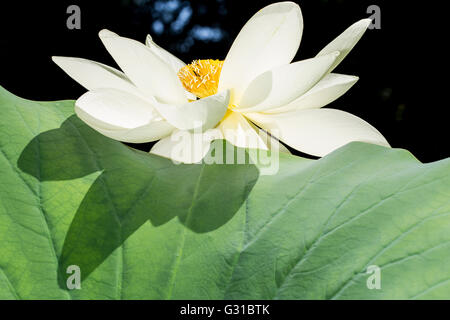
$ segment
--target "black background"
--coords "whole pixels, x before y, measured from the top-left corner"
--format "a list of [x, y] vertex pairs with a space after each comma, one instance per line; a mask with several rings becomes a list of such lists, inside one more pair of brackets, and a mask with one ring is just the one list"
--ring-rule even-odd
[[[328, 106], [350, 112], [364, 119], [381, 131], [393, 147], [409, 149], [420, 160], [426, 162], [439, 160], [450, 156], [447, 114], [449, 90], [447, 76], [449, 70], [448, 27], [446, 12], [442, 6], [446, 1], [423, 2], [401, 1], [302, 0], [297, 2], [301, 5], [305, 25], [302, 42], [296, 60], [312, 57], [329, 42], [354, 22], [369, 16], [366, 12], [368, 6], [375, 4], [381, 8], [381, 30], [367, 30], [363, 38], [335, 72], [360, 76], [360, 80], [347, 94]], [[246, 21], [258, 10], [275, 1], [255, 0], [202, 0], [194, 1], [172, 0], [154, 0], [24, 1], [0, 1], [0, 85], [18, 96], [34, 100], [77, 99], [85, 90], [66, 75], [51, 60], [51, 55], [83, 57], [115, 66], [114, 62], [102, 45], [97, 35], [101, 29], [107, 28], [121, 35], [143, 41], [148, 33], [152, 34], [154, 40], [186, 62], [200, 58], [224, 58], [233, 40]], [[81, 7], [81, 30], [69, 30], [66, 25], [68, 6], [74, 4]], [[213, 28], [219, 36], [209, 39], [196, 36], [193, 30], [206, 27]], [[191, 12], [191, 17], [175, 29], [173, 24], [183, 9]], [[154, 29], [155, 20], [165, 28]]]

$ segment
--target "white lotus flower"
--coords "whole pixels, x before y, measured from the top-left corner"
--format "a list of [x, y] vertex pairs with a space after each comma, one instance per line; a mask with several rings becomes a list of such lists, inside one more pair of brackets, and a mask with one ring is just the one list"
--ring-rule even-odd
[[174, 156], [174, 148], [179, 148], [179, 140], [173, 138], [181, 133], [194, 136], [197, 132], [208, 132], [212, 138], [222, 137], [238, 147], [266, 149], [270, 147], [254, 124], [262, 128], [294, 149], [317, 156], [322, 156], [352, 141], [360, 141], [389, 146], [384, 137], [374, 128], [362, 119], [342, 111], [331, 109], [319, 109], [342, 95], [354, 85], [359, 78], [353, 76], [331, 73], [360, 39], [370, 23], [370, 19], [364, 19], [352, 25], [313, 58], [291, 63], [299, 47], [303, 29], [303, 19], [299, 6], [291, 2], [282, 2], [267, 6], [254, 15], [241, 30], [224, 61], [212, 60], [200, 60], [188, 65], [154, 43], [149, 35], [145, 45], [103, 29], [99, 34], [102, 41], [123, 72], [96, 62], [78, 58], [53, 57], [54, 62], [89, 91], [76, 101], [75, 110], [78, 116], [91, 127], [110, 138], [125, 142], [139, 143], [159, 140], [150, 152], [188, 163], [200, 161], [208, 150], [210, 141], [206, 139], [196, 151], [190, 146], [181, 147], [190, 150], [179, 156]]

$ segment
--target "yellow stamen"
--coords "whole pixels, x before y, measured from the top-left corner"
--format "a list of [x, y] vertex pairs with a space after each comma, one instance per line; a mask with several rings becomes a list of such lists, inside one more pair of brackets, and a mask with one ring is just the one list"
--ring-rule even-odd
[[217, 93], [221, 69], [224, 61], [208, 59], [209, 60], [196, 60], [182, 68], [178, 73], [178, 76], [182, 83], [185, 89], [200, 98], [204, 98], [213, 95]]

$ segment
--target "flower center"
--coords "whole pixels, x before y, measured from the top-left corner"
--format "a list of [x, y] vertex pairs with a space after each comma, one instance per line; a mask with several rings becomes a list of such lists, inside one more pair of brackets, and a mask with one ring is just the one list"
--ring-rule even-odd
[[178, 76], [182, 83], [185, 89], [200, 98], [204, 98], [216, 94], [218, 89], [219, 79], [223, 64], [223, 61], [210, 59], [206, 60], [196, 60], [182, 68], [178, 73]]

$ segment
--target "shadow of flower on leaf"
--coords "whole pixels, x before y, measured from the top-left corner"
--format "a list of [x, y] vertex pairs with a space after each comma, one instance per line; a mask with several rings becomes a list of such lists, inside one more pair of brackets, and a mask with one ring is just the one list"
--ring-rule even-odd
[[[219, 228], [228, 222], [244, 203], [258, 178], [258, 169], [252, 164], [238, 165], [202, 164], [184, 165], [176, 165], [170, 160], [129, 148], [125, 145], [102, 136], [84, 124], [75, 116], [70, 116], [59, 128], [41, 133], [28, 143], [18, 161], [19, 168], [42, 182], [47, 181], [60, 181], [76, 179], [97, 172], [101, 172], [83, 199], [76, 212], [66, 235], [61, 253], [57, 252], [59, 263], [58, 281], [61, 288], [66, 289], [67, 267], [75, 264], [81, 268], [82, 280], [86, 279], [103, 261], [147, 221], [158, 227], [177, 217], [186, 228], [197, 233], [210, 232]], [[226, 144], [222, 140], [213, 143]]]

